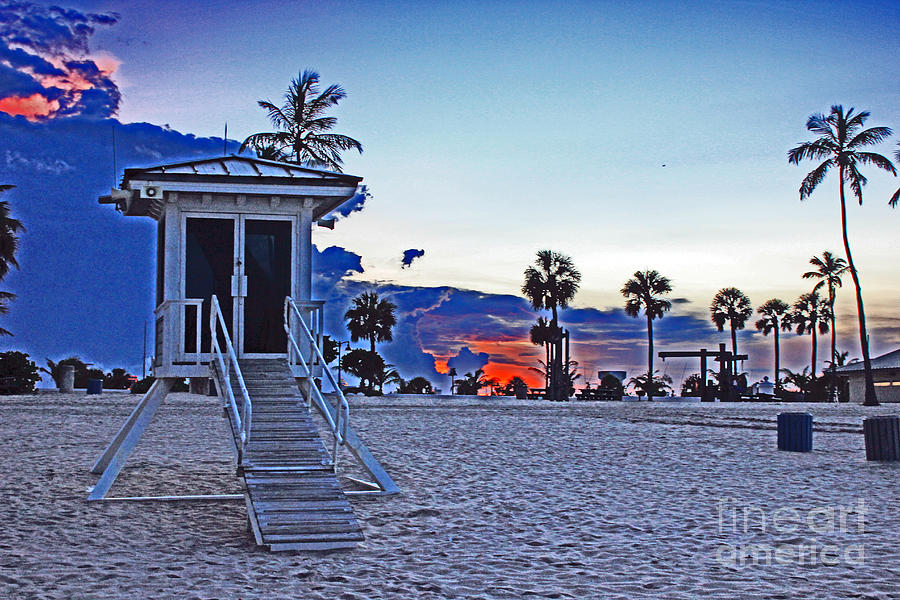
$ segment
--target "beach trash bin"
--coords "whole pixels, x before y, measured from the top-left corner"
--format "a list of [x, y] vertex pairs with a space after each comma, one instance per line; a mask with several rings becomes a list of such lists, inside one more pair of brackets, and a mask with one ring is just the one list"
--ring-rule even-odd
[[210, 378], [208, 382], [208, 396], [212, 397], [216, 397], [218, 396], [214, 379]]
[[87, 387], [86, 394], [91, 395], [101, 394], [103, 387], [103, 379], [88, 379], [87, 383]]
[[778, 413], [777, 421], [778, 437], [777, 444], [779, 450], [802, 452], [812, 452], [813, 422], [812, 414], [797, 412]]
[[863, 424], [867, 461], [900, 461], [900, 416], [894, 415], [886, 416], [871, 417], [864, 419]]
[[74, 390], [74, 373], [75, 369], [74, 365], [62, 365], [60, 379], [58, 386], [59, 391], [63, 393], [72, 393]]

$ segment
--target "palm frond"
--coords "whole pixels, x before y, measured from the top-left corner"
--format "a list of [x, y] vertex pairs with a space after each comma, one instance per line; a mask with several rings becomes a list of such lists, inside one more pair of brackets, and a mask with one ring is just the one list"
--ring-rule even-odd
[[846, 145], [846, 149], [851, 150], [861, 147], [880, 143], [891, 136], [893, 132], [890, 127], [874, 127], [865, 130], [854, 136]]
[[812, 171], [806, 175], [801, 184], [799, 191], [801, 201], [809, 197], [825, 177], [828, 171], [834, 164], [834, 160], [832, 159], [822, 163]]
[[898, 188], [898, 189], [889, 200], [889, 204], [892, 208], [896, 208], [897, 205], [900, 200], [900, 188]]
[[858, 200], [859, 205], [862, 205], [863, 200], [862, 189], [867, 182], [867, 178], [861, 174], [853, 162], [845, 167], [844, 171], [845, 175], [844, 179], [850, 183], [851, 190]]
[[819, 112], [809, 117], [806, 124], [806, 128], [810, 131], [819, 135], [831, 138], [834, 142], [834, 132], [828, 121], [827, 117]]
[[802, 159], [821, 160], [834, 156], [838, 150], [836, 145], [830, 140], [821, 138], [813, 141], [802, 143], [788, 152], [788, 159], [790, 164], [799, 164]]
[[887, 171], [896, 176], [897, 174], [896, 170], [892, 162], [881, 154], [869, 152], [857, 152], [854, 153], [857, 160], [860, 164], [870, 164]]

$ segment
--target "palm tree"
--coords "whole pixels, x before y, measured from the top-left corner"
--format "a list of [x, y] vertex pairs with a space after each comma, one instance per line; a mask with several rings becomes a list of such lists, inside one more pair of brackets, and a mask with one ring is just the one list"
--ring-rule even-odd
[[336, 117], [325, 116], [325, 112], [346, 97], [346, 93], [340, 85], [334, 84], [320, 91], [319, 73], [305, 69], [297, 79], [293, 79], [284, 96], [284, 102], [281, 108], [268, 101], [259, 100], [258, 105], [267, 111], [269, 119], [277, 131], [252, 134], [245, 139], [239, 151], [250, 147], [261, 157], [282, 157], [299, 164], [325, 168], [340, 172], [342, 161], [340, 153], [345, 150], [355, 149], [362, 154], [361, 142], [345, 135], [328, 133], [337, 123]]
[[651, 400], [654, 397], [662, 397], [666, 395], [666, 390], [671, 388], [672, 378], [666, 374], [660, 375], [648, 373], [630, 379], [628, 385], [633, 387], [636, 392], [641, 392]]
[[394, 312], [397, 306], [386, 299], [380, 299], [376, 292], [365, 292], [352, 299], [353, 306], [345, 312], [344, 317], [347, 321], [347, 327], [351, 335], [351, 341], [356, 342], [363, 338], [370, 341], [370, 351], [375, 353], [375, 342], [392, 341], [392, 328], [396, 323]]
[[[842, 287], [841, 276], [847, 272], [848, 268], [845, 260], [834, 256], [828, 251], [824, 251], [821, 258], [815, 256], [810, 259], [810, 264], [816, 268], [803, 274], [803, 279], [819, 279], [812, 290], [817, 292], [826, 286], [828, 290], [828, 305], [831, 319], [830, 323], [831, 331], [831, 361], [833, 370], [836, 350], [836, 330], [835, 321], [836, 317], [834, 308], [836, 288]], [[832, 373], [829, 395], [833, 399], [834, 372]]]
[[487, 385], [488, 385], [484, 377], [484, 371], [479, 368], [473, 373], [466, 373], [464, 378], [457, 380], [456, 385], [456, 390], [459, 395], [477, 395], [479, 390]]
[[671, 302], [659, 296], [671, 292], [672, 288], [670, 280], [666, 277], [661, 275], [655, 270], [635, 271], [633, 277], [626, 282], [621, 290], [622, 295], [626, 298], [625, 309], [626, 314], [637, 319], [642, 309], [645, 314], [647, 322], [648, 342], [648, 374], [653, 374], [653, 339], [652, 320], [663, 317], [665, 312], [671, 310]]
[[[18, 233], [23, 232], [24, 228], [20, 221], [11, 217], [9, 205], [7, 201], [0, 201], [0, 280], [6, 277], [12, 267], [19, 268], [15, 255], [18, 249]], [[8, 310], [7, 302], [15, 298], [15, 293], [0, 291], [0, 315], [7, 314]], [[11, 189], [16, 186], [8, 185], [0, 185], [0, 195], [4, 191]], [[0, 335], [12, 336], [12, 332], [0, 327]]]
[[863, 147], [880, 143], [893, 133], [889, 127], [877, 127], [861, 130], [870, 113], [866, 110], [855, 114], [852, 107], [845, 113], [841, 105], [835, 105], [828, 116], [817, 114], [810, 116], [806, 124], [807, 129], [819, 136], [815, 140], [802, 143], [788, 152], [789, 164], [799, 164], [802, 159], [823, 160], [817, 167], [806, 175], [799, 190], [801, 202], [809, 197], [831, 169], [838, 169], [842, 233], [846, 259], [856, 291], [861, 350], [863, 354], [865, 382], [865, 399], [863, 404], [869, 406], [878, 405], [870, 360], [863, 302], [858, 273], [852, 258], [847, 229], [845, 183], [849, 183], [851, 191], [862, 205], [862, 189], [867, 180], [858, 169], [859, 165], [873, 165], [896, 175], [896, 170], [890, 160], [880, 154], [862, 151]]
[[807, 333], [811, 334], [811, 343], [812, 349], [810, 373], [812, 377], [816, 377], [817, 331], [823, 335], [829, 332], [830, 310], [828, 302], [820, 297], [817, 292], [810, 292], [801, 295], [794, 304], [790, 319], [794, 326], [797, 334], [801, 335]]
[[743, 329], [748, 319], [752, 317], [753, 311], [748, 297], [740, 290], [734, 287], [721, 288], [715, 296], [710, 306], [711, 317], [719, 332], [723, 331], [726, 321], [730, 326], [733, 355], [737, 357], [736, 331]]
[[[889, 201], [889, 205], [893, 208], [895, 208], [900, 200], [900, 188], [894, 193], [894, 194]], [[894, 155], [896, 160], [898, 161], [898, 164], [900, 164], [900, 142], [897, 142], [898, 150], [896, 150]]]
[[767, 301], [761, 306], [757, 308], [757, 313], [763, 316], [755, 324], [756, 328], [767, 336], [770, 332], [774, 332], [774, 347], [775, 357], [774, 361], [775, 369], [775, 377], [774, 381], [776, 393], [780, 388], [780, 377], [779, 379], [780, 368], [779, 329], [786, 331], [790, 331], [792, 327], [791, 315], [789, 314], [790, 306], [782, 300], [774, 298]]
[[[532, 344], [537, 345], [542, 345], [545, 349], [545, 361], [548, 365], [550, 361], [551, 344], [554, 343], [559, 335], [559, 331], [555, 332], [551, 329], [550, 323], [543, 317], [539, 317], [536, 324], [532, 325], [530, 329], [530, 339]], [[545, 388], [549, 388], [549, 371], [545, 377]]]
[[[529, 299], [534, 310], [551, 310], [550, 331], [554, 333], [561, 333], [558, 321], [558, 309], [566, 309], [578, 290], [582, 276], [569, 256], [549, 250], [541, 250], [537, 252], [534, 265], [527, 267], [524, 273], [526, 279], [520, 291]], [[549, 396], [555, 400], [564, 400], [566, 396], [562, 379], [563, 367], [561, 334], [554, 336], [555, 353], [549, 371]]]
[[794, 372], [786, 368], [781, 371], [784, 373], [784, 381], [797, 387], [802, 392], [805, 394], [811, 392], [812, 390], [815, 379], [814, 375], [810, 374], [808, 367], [804, 367], [802, 371], [798, 372]]

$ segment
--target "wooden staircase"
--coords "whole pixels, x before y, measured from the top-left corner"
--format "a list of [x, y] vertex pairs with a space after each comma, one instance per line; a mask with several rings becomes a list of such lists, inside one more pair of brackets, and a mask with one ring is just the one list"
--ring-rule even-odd
[[[245, 480], [245, 495], [249, 519], [257, 543], [272, 550], [327, 550], [353, 547], [365, 538], [334, 472], [333, 463], [285, 359], [241, 359], [240, 365], [246, 387], [252, 402], [252, 427], [250, 439], [243, 452], [239, 430], [230, 411], [226, 411], [238, 460], [238, 471]], [[231, 384], [233, 390], [240, 389], [237, 379], [232, 371]], [[215, 372], [216, 384], [222, 389], [221, 375]]]

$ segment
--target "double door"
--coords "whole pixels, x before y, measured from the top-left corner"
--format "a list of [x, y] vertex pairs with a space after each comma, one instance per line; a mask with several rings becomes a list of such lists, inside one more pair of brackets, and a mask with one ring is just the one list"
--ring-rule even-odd
[[183, 257], [182, 298], [203, 298], [201, 347], [203, 352], [210, 352], [210, 334], [208, 326], [212, 294], [217, 296], [225, 323], [239, 357], [258, 358], [285, 354], [287, 341], [283, 325], [284, 297], [291, 295], [294, 286], [296, 258], [294, 245], [296, 222], [293, 217], [282, 217], [228, 214], [186, 214], [183, 218]]

